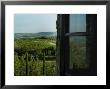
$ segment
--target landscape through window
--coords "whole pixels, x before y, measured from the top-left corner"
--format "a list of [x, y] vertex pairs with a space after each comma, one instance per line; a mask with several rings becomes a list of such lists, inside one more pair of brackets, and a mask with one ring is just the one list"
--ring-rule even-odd
[[14, 17], [14, 75], [17, 76], [51, 76], [56, 75], [56, 35], [57, 37], [56, 29], [56, 25], [57, 15], [55, 14], [15, 14]]
[[[87, 55], [86, 48], [86, 43], [87, 39], [86, 41], [86, 36], [78, 36], [78, 33], [77, 36], [75, 36], [69, 37], [70, 51], [70, 69], [79, 69], [77, 70], [82, 69], [87, 69], [89, 66], [89, 59], [87, 57], [88, 53]], [[69, 29], [70, 27], [69, 32], [75, 32], [79, 33], [77, 32], [82, 32], [83, 35], [83, 32], [86, 32], [86, 14], [71, 14], [69, 19], [70, 19]]]

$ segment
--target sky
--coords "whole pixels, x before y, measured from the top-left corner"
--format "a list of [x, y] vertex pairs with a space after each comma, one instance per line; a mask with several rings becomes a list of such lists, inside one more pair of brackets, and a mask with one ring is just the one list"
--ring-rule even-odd
[[56, 25], [57, 15], [55, 14], [15, 14], [14, 17], [14, 33], [31, 33], [46, 32], [56, 32]]

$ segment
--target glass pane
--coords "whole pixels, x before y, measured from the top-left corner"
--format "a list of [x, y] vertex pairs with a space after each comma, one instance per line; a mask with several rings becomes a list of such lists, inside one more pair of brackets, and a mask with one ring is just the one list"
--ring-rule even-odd
[[73, 36], [75, 37], [71, 37], [69, 38], [70, 44], [70, 67], [69, 65], [70, 69], [87, 69], [89, 66], [89, 59], [88, 61], [87, 56], [86, 49], [87, 51], [86, 46], [86, 36]]
[[70, 17], [70, 24], [69, 29], [70, 27], [70, 32], [85, 32], [86, 30], [86, 14], [71, 14]]

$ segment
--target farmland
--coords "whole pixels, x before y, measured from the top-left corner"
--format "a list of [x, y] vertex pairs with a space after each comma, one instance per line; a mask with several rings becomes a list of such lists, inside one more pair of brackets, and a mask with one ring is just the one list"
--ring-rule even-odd
[[56, 75], [56, 36], [52, 34], [54, 33], [48, 33], [50, 32], [46, 33], [45, 32], [43, 33], [38, 34], [40, 35], [36, 34], [28, 33], [29, 34], [24, 33], [15, 34], [14, 45], [14, 75], [17, 76], [51, 76]]

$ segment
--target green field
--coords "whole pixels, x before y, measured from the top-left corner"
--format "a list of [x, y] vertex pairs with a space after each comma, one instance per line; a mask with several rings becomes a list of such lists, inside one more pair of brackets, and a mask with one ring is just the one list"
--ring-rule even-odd
[[56, 75], [56, 38], [51, 36], [49, 37], [42, 36], [38, 37], [34, 37], [32, 38], [26, 37], [28, 38], [23, 38], [15, 39], [14, 42], [14, 75], [17, 76], [46, 76], [44, 75], [48, 76], [51, 76]]

